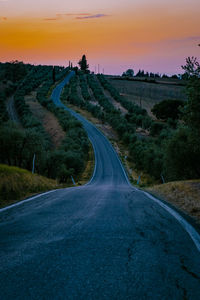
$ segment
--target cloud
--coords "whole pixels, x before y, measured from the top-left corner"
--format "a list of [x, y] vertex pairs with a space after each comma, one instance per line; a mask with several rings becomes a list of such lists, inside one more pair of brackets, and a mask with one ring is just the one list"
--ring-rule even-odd
[[0, 21], [7, 21], [7, 17], [0, 17]]
[[58, 13], [57, 12], [56, 17], [50, 18], [45, 18], [42, 20], [47, 21], [57, 21], [62, 19], [66, 17], [71, 17], [71, 16], [75, 18], [76, 19], [90, 19], [106, 17], [109, 15], [103, 14], [97, 14], [93, 15], [89, 13], [62, 13], [64, 14], [60, 13]]
[[109, 15], [103, 14], [96, 14], [94, 15], [81, 16], [77, 16], [76, 19], [88, 19], [99, 18], [106, 17]]
[[80, 14], [74, 13], [68, 13], [64, 14], [60, 14], [60, 15], [67, 16], [89, 16], [92, 14], [88, 13], [78, 13]]
[[45, 18], [42, 20], [47, 21], [57, 21], [59, 19], [57, 18]]
[[92, 15], [89, 13], [57, 13], [56, 16], [57, 17], [47, 18], [42, 19], [45, 21], [57, 21], [62, 19], [66, 17], [72, 17], [70, 16], [77, 18], [82, 18], [87, 16], [88, 17]]

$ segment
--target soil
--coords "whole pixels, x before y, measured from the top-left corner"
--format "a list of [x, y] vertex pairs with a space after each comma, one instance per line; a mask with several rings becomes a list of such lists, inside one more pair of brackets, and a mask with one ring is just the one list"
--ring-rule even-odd
[[25, 100], [28, 105], [29, 105], [31, 110], [33, 114], [42, 124], [47, 133], [50, 135], [53, 144], [56, 148], [60, 146], [61, 143], [65, 136], [65, 132], [62, 129], [58, 121], [55, 116], [36, 101], [36, 96], [37, 92], [35, 91], [30, 94], [31, 95], [25, 96]]

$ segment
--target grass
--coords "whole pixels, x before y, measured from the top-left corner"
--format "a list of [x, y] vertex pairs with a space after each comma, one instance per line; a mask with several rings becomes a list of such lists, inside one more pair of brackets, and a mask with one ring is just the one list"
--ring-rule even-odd
[[187, 181], [179, 181], [171, 182], [164, 184], [160, 185], [156, 185], [147, 189], [146, 190], [151, 193], [158, 197], [162, 198], [167, 201], [174, 205], [176, 207], [182, 210], [186, 213], [195, 218], [200, 225], [200, 180], [189, 180]]
[[93, 148], [90, 142], [90, 147], [88, 155], [88, 159], [86, 163], [85, 168], [83, 172], [79, 178], [78, 179], [78, 185], [82, 185], [87, 183], [90, 180], [92, 176], [94, 171], [95, 159]]
[[[35, 174], [33, 174], [27, 170], [19, 168], [14, 166], [10, 166], [2, 164], [0, 164], [0, 207], [4, 207], [14, 203], [30, 196], [38, 193], [43, 192], [54, 189], [69, 187], [73, 186], [73, 183], [69, 181], [66, 183], [60, 184], [55, 180], [51, 179]], [[94, 156], [94, 152], [91, 144], [90, 143], [89, 157], [86, 163], [85, 168], [83, 172], [76, 180], [77, 185], [82, 185], [88, 182], [92, 176], [94, 169], [95, 160]]]
[[37, 193], [42, 192], [49, 190], [63, 187], [63, 185], [58, 184], [56, 180], [49, 179], [45, 177], [34, 174], [24, 169], [19, 169], [21, 168], [0, 164], [0, 207], [3, 207]]

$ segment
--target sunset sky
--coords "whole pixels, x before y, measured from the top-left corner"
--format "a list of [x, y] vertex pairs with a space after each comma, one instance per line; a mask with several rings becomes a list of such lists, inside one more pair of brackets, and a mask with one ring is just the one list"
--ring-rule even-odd
[[133, 68], [136, 72], [139, 68], [149, 71], [172, 74], [182, 72], [180, 66], [184, 64], [186, 56], [195, 56], [200, 59], [200, 22], [200, 0], [104, 0], [100, 1], [95, 0], [0, 0], [0, 61], [20, 60], [36, 64], [52, 64], [67, 65], [70, 59], [76, 65], [82, 54], [86, 54], [92, 72], [99, 63], [101, 72], [104, 68], [106, 74], [120, 74], [128, 68]]

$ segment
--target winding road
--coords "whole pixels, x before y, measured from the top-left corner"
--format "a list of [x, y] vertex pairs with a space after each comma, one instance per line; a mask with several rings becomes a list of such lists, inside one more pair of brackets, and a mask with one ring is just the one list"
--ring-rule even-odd
[[89, 183], [83, 186], [51, 191], [31, 198], [6, 208], [0, 210], [0, 299], [85, 299], [114, 299], [118, 300], [133, 299], [181, 299], [187, 299], [196, 300], [200, 299], [200, 237], [196, 230], [178, 213], [159, 200], [131, 186], [123, 167], [116, 153], [109, 142], [97, 128], [78, 114], [65, 107], [59, 100], [62, 89], [73, 75], [73, 71], [55, 89], [52, 94], [52, 99], [57, 106], [62, 106], [80, 120], [87, 131], [95, 152], [95, 170], [92, 178]]

